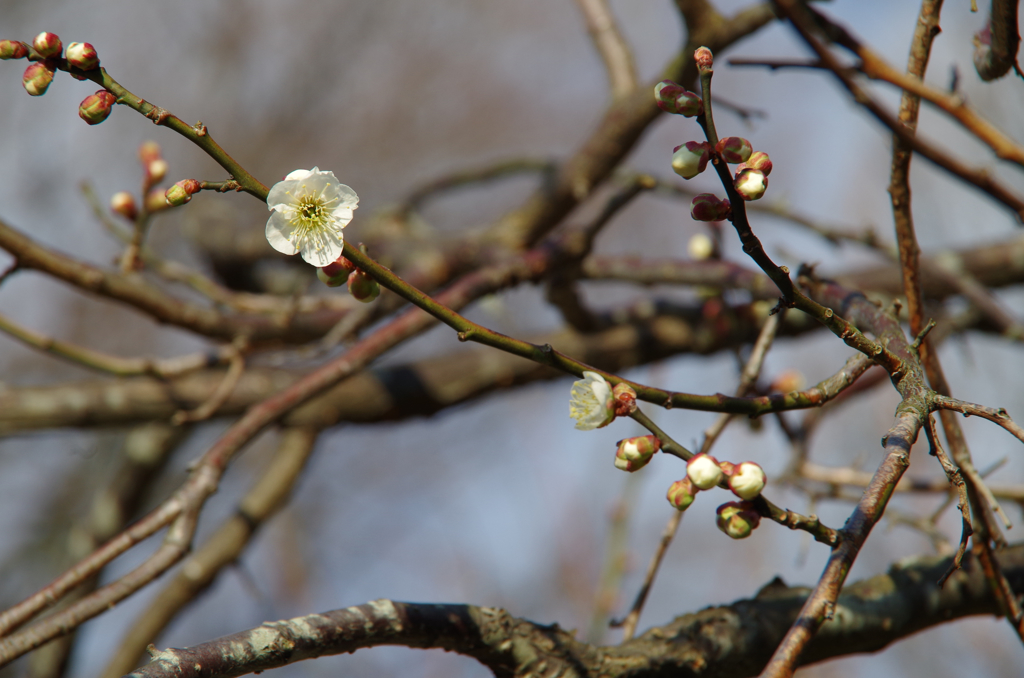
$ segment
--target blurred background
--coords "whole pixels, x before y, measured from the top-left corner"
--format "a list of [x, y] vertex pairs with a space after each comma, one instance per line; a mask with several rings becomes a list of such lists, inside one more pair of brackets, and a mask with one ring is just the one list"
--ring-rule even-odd
[[[106, 69], [128, 89], [191, 123], [200, 119], [224, 148], [268, 186], [295, 168], [330, 169], [362, 198], [351, 232], [437, 176], [508, 159], [564, 159], [592, 132], [609, 100], [604, 70], [572, 0], [295, 1], [0, 0], [0, 37], [27, 40], [42, 30], [95, 45]], [[628, 478], [612, 466], [615, 440], [642, 432], [632, 421], [581, 434], [567, 417], [570, 378], [500, 392], [427, 418], [326, 431], [289, 505], [264, 527], [240, 561], [176, 619], [156, 645], [183, 647], [274, 620], [380, 599], [503, 606], [515, 615], [592, 634], [602, 597], [599, 592], [614, 516], [626, 530], [625, 570], [611, 611], [618, 617], [628, 610], [671, 509], [663, 496], [684, 467], [667, 456]], [[718, 107], [718, 131], [746, 137], [775, 162], [767, 198], [823, 223], [855, 230], [872, 226], [885, 242], [892, 241], [889, 196], [890, 135], [851, 102], [830, 76], [818, 72], [729, 67], [727, 57], [802, 57], [807, 50], [787, 25], [773, 24], [716, 57], [715, 92], [725, 100], [765, 114], [747, 120]], [[149, 138], [158, 141], [170, 166], [169, 178], [223, 179], [222, 170], [179, 136], [120, 106], [102, 126], [86, 127], [76, 115], [78, 103], [96, 87], [59, 75], [44, 98], [30, 98], [22, 91], [20, 62], [0, 62], [0, 218], [45, 244], [100, 266], [114, 266], [122, 247], [96, 220], [79, 186], [86, 181], [104, 203], [117, 190], [139, 190], [138, 145]], [[116, 461], [126, 429], [72, 430], [16, 435], [0, 441], [0, 600], [12, 604], [60, 573], [68, 526]], [[828, 549], [769, 522], [744, 541], [731, 542], [714, 527], [715, 501], [697, 501], [686, 515], [641, 619], [640, 630], [693, 610], [753, 595], [776, 574], [790, 584], [812, 584], [821, 573]], [[119, 355], [175, 356], [200, 349], [205, 340], [28, 272], [0, 287], [0, 311], [35, 330]], [[937, 675], [1017, 676], [1024, 661], [1024, 649], [1002, 620], [979, 617], [923, 633], [876, 655], [845, 658], [802, 670], [806, 676]], [[1020, 227], [1004, 209], [917, 159], [911, 168], [917, 230], [925, 252], [1007, 239]], [[958, 1], [947, 5], [926, 80], [946, 89], [957, 72], [960, 90], [976, 108], [1014, 139], [1024, 139], [1024, 85], [1011, 75], [993, 84], [980, 83], [971, 64], [971, 37], [986, 20]], [[947, 341], [940, 353], [955, 395], [1024, 416], [1020, 350], [1006, 339], [970, 332]], [[262, 238], [267, 207], [246, 194], [200, 194], [188, 206], [155, 219], [149, 243], [162, 255], [208, 271], [211, 264], [193, 244], [210, 219]], [[828, 416], [811, 442], [818, 463], [874, 470], [898, 395], [885, 385]], [[687, 241], [704, 227], [688, 218], [687, 203], [646, 194], [619, 215], [597, 240], [598, 253], [685, 257]], [[488, 676], [474, 660], [437, 651], [379, 648], [289, 666], [274, 675]], [[819, 502], [770, 483], [791, 455], [774, 419], [755, 427], [737, 420], [716, 447], [718, 458], [763, 464], [774, 501], [839, 527], [852, 509], [848, 502]], [[526, 175], [448, 194], [426, 205], [422, 217], [438, 237], [489, 224], [531, 194], [537, 179]], [[655, 78], [686, 37], [673, 2], [612, 1], [645, 82]], [[825, 276], [882, 262], [885, 256], [857, 245], [836, 246], [779, 218], [758, 216], [753, 225], [779, 264], [816, 263]], [[843, 0], [824, 9], [902, 69], [918, 11], [917, 3]], [[698, 393], [734, 391], [737, 356], [725, 350], [712, 356], [684, 356], [623, 375], [651, 385]], [[524, 286], [472, 306], [469, 318], [522, 338], [559, 328], [563, 321], [538, 287]], [[160, 581], [83, 627], [67, 675], [76, 678], [97, 675]], [[832, 336], [821, 332], [777, 341], [763, 369], [765, 382], [794, 367], [812, 384], [837, 370], [850, 351]], [[95, 375], [0, 336], [3, 388], [97, 379]], [[199, 540], [234, 510], [238, 498], [267, 463], [278, 435], [270, 430], [238, 457], [202, 517]], [[882, 573], [897, 559], [933, 550], [927, 536], [894, 520], [882, 520], [852, 570], [850, 581]], [[973, 418], [963, 422], [979, 469], [1006, 460], [992, 479], [1002, 485], [1024, 483], [1024, 455], [1010, 435]], [[695, 122], [665, 115], [651, 127], [625, 165], [669, 179], [671, 147], [700, 136]], [[947, 121], [924, 108], [920, 131], [1020, 191], [1024, 181]], [[184, 480], [187, 467], [228, 425], [216, 419], [194, 428], [145, 501], [153, 507]], [[436, 328], [385, 358], [391, 364], [464, 350], [451, 331]], [[683, 444], [697, 445], [713, 414], [646, 409]], [[263, 285], [286, 293], [311, 282], [308, 271], [273, 258], [267, 245]], [[583, 293], [595, 308], [612, 308], [649, 293], [623, 284], [587, 283]], [[892, 514], [929, 514], [942, 496], [897, 496]], [[909, 474], [936, 479], [942, 472], [919, 443]], [[141, 562], [153, 542], [118, 559], [104, 576], [109, 581]], [[950, 511], [939, 525], [955, 544], [960, 520]], [[1020, 289], [999, 292], [1009, 309], [1024, 311]], [[743, 261], [737, 241], [726, 232], [725, 257]], [[692, 189], [715, 191], [710, 172], [690, 182]], [[723, 0], [715, 4], [728, 15], [744, 5]], [[894, 109], [899, 93], [875, 88]], [[590, 639], [618, 643], [619, 630]], [[2, 675], [25, 675], [24, 659]], [[1011, 521], [1024, 521], [1017, 506], [1007, 506]]]

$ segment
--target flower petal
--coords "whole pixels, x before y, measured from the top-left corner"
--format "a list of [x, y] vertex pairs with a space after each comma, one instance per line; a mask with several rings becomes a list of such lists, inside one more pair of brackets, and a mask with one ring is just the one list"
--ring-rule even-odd
[[301, 169], [295, 170], [286, 175], [284, 179], [286, 181], [300, 180], [305, 179], [315, 173], [318, 173], [318, 168], [316, 166], [311, 170], [305, 170]]
[[301, 255], [304, 261], [319, 268], [326, 266], [335, 261], [341, 256], [344, 246], [343, 233], [339, 230], [325, 230], [322, 234], [321, 243], [322, 247], [316, 248], [306, 248], [301, 251]]
[[286, 217], [279, 211], [274, 211], [268, 220], [266, 227], [266, 236], [268, 241], [274, 249], [287, 255], [294, 255], [298, 251], [289, 239], [289, 235], [292, 233], [293, 227]]

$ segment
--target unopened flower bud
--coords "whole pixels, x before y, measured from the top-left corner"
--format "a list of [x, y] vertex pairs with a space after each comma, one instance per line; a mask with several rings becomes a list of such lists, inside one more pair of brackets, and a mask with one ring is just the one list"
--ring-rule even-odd
[[749, 141], [743, 138], [734, 136], [724, 138], [719, 140], [715, 147], [718, 152], [727, 163], [736, 164], [746, 162], [751, 155], [752, 149]]
[[801, 390], [805, 386], [805, 381], [804, 377], [800, 371], [795, 369], [789, 369], [784, 371], [773, 380], [769, 386], [771, 390], [782, 393], [788, 393]]
[[747, 168], [758, 170], [762, 172], [768, 177], [772, 169], [772, 163], [767, 153], [760, 151], [751, 154], [744, 164], [737, 168], [737, 172]]
[[166, 199], [166, 191], [158, 188], [150, 191], [146, 196], [144, 202], [145, 209], [149, 213], [155, 213], [167, 209], [169, 206]]
[[357, 268], [353, 262], [343, 256], [339, 256], [337, 260], [322, 268], [324, 274], [331, 278], [342, 276], [347, 279], [351, 272]]
[[734, 181], [734, 185], [736, 190], [744, 200], [749, 201], [757, 200], [763, 196], [766, 190], [768, 183], [767, 178], [763, 172], [759, 170], [747, 168], [737, 173]]
[[68, 45], [65, 56], [70, 65], [84, 71], [95, 70], [99, 65], [99, 61], [97, 53], [94, 47], [89, 43], [83, 43], [73, 42]]
[[348, 274], [331, 277], [324, 272], [325, 268], [316, 268], [316, 274], [319, 280], [329, 287], [338, 287], [348, 282]]
[[674, 171], [685, 179], [691, 179], [705, 170], [710, 157], [710, 145], [706, 142], [690, 141], [675, 148], [672, 160], [672, 167]]
[[47, 58], [59, 55], [62, 49], [62, 42], [56, 34], [45, 32], [41, 32], [33, 39], [33, 47], [42, 57]]
[[133, 196], [129, 193], [125, 191], [121, 191], [114, 194], [111, 198], [110, 203], [110, 207], [113, 212], [122, 216], [130, 221], [134, 221], [137, 216], [137, 208]]
[[713, 66], [713, 55], [710, 49], [704, 46], [703, 46], [694, 51], [694, 58], [699, 71], [705, 71], [711, 69]]
[[687, 475], [692, 482], [698, 489], [705, 490], [710, 489], [718, 485], [723, 477], [723, 474], [717, 460], [712, 456], [705, 454], [698, 454], [689, 460], [687, 467]]
[[45, 93], [53, 79], [54, 75], [54, 71], [50, 65], [45, 62], [36, 62], [29, 65], [26, 69], [23, 75], [23, 86], [30, 96], [40, 96]]
[[166, 205], [175, 206], [183, 205], [190, 201], [193, 194], [201, 190], [199, 182], [193, 179], [185, 179], [177, 182], [165, 192]]
[[95, 93], [85, 98], [81, 103], [79, 109], [79, 115], [88, 125], [96, 125], [106, 120], [109, 115], [116, 100], [116, 96], [105, 90], [100, 90]]
[[141, 143], [139, 147], [138, 154], [141, 163], [146, 167], [153, 161], [162, 158], [160, 146], [156, 141], [148, 140]]
[[619, 441], [615, 459], [616, 468], [629, 472], [633, 472], [647, 465], [652, 457], [660, 448], [660, 440], [653, 434], [639, 437], [629, 438]]
[[665, 80], [655, 85], [655, 96], [657, 105], [666, 112], [691, 117], [698, 115], [703, 112], [703, 104], [701, 98], [696, 94], [688, 91], [683, 87], [669, 80]]
[[762, 468], [754, 462], [742, 462], [732, 468], [728, 474], [728, 483], [733, 493], [744, 500], [752, 500], [760, 494], [766, 482], [766, 477]]
[[5, 39], [0, 41], [0, 60], [20, 59], [26, 57], [29, 53], [29, 47], [23, 42]]
[[158, 158], [148, 163], [145, 168], [147, 181], [151, 184], [155, 184], [161, 182], [165, 177], [169, 167], [167, 162], [161, 158]]
[[729, 502], [717, 508], [717, 526], [727, 535], [734, 539], [742, 539], [748, 537], [759, 524], [760, 516], [750, 502]]
[[612, 394], [614, 402], [614, 411], [616, 416], [628, 416], [637, 410], [636, 400], [636, 392], [632, 387], [625, 383], [620, 382], [613, 387]]
[[713, 194], [707, 193], [703, 193], [693, 197], [691, 209], [691, 215], [694, 220], [707, 222], [714, 221], [721, 221], [727, 219], [730, 213], [731, 205], [729, 201], [720, 199]]
[[377, 282], [359, 269], [352, 271], [348, 278], [348, 289], [353, 298], [364, 303], [369, 303], [376, 299], [380, 292], [380, 288]]
[[695, 488], [688, 476], [673, 483], [670, 487], [667, 493], [667, 498], [670, 504], [679, 511], [684, 511], [694, 502], [696, 494], [699, 490]]

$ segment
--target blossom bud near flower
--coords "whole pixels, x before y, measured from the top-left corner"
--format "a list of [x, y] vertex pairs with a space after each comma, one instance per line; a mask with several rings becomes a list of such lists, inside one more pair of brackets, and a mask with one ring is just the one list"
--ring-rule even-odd
[[97, 53], [94, 47], [89, 43], [83, 43], [73, 42], [68, 45], [65, 55], [70, 65], [84, 71], [95, 70], [99, 65], [99, 61]]
[[20, 59], [26, 57], [29, 53], [29, 47], [23, 42], [5, 39], [0, 41], [0, 60]]
[[350, 272], [347, 272], [342, 275], [334, 276], [333, 277], [326, 274], [324, 268], [316, 268], [316, 274], [319, 280], [329, 287], [338, 287], [347, 283]]
[[584, 379], [574, 382], [571, 392], [570, 403], [570, 416], [576, 420], [575, 428], [579, 430], [591, 430], [607, 426], [615, 417], [615, 400], [612, 387], [601, 375], [590, 371], [584, 371], [583, 375]]
[[763, 196], [766, 190], [768, 183], [767, 178], [763, 172], [759, 170], [746, 168], [737, 173], [734, 182], [735, 189], [744, 200], [749, 201], [757, 200]]
[[712, 456], [705, 454], [698, 454], [689, 460], [687, 467], [687, 475], [692, 482], [698, 489], [707, 490], [717, 486], [724, 476], [717, 460]]
[[731, 203], [727, 200], [722, 200], [713, 194], [707, 193], [703, 193], [694, 197], [691, 204], [691, 216], [694, 220], [707, 222], [714, 221], [721, 221], [728, 218], [731, 210]]
[[729, 502], [717, 508], [717, 527], [733, 539], [742, 539], [748, 537], [759, 524], [760, 516], [750, 502]]
[[743, 138], [734, 136], [724, 138], [719, 140], [715, 147], [717, 151], [727, 163], [736, 164], [746, 162], [751, 155], [752, 149], [749, 141]]
[[137, 216], [137, 208], [133, 196], [129, 193], [125, 191], [116, 192], [111, 198], [110, 203], [111, 210], [130, 221], [134, 221]]
[[772, 169], [772, 163], [767, 153], [759, 151], [751, 154], [749, 158], [740, 166], [737, 168], [737, 172], [747, 168], [758, 170], [762, 172], [768, 177]]
[[710, 145], [706, 142], [690, 141], [675, 148], [672, 160], [672, 168], [679, 175], [685, 179], [691, 179], [705, 170], [710, 157]]
[[752, 500], [760, 494], [766, 482], [766, 477], [762, 468], [754, 462], [742, 462], [732, 468], [728, 475], [728, 484], [735, 495], [745, 500]]
[[26, 69], [23, 75], [23, 86], [30, 96], [42, 96], [47, 90], [54, 77], [54, 71], [50, 65], [45, 62], [36, 62], [29, 65]]
[[116, 100], [116, 96], [105, 90], [99, 90], [82, 101], [79, 107], [79, 115], [88, 125], [95, 125], [103, 122], [109, 115]]
[[62, 42], [56, 34], [45, 32], [41, 32], [33, 39], [33, 47], [42, 57], [47, 58], [59, 55], [62, 49]]
[[703, 46], [694, 51], [694, 58], [699, 71], [707, 71], [713, 67], [713, 55], [710, 49], [704, 46]]
[[625, 383], [620, 383], [615, 385], [612, 391], [612, 395], [615, 402], [614, 409], [616, 416], [628, 416], [637, 410], [636, 400], [636, 392], [632, 387]]
[[183, 205], [190, 201], [193, 194], [201, 190], [199, 182], [193, 179], [185, 179], [177, 182], [165, 192], [166, 205], [175, 206]]
[[359, 269], [352, 271], [348, 278], [348, 289], [350, 294], [357, 300], [364, 303], [370, 303], [378, 297], [380, 292], [380, 288], [377, 282]]
[[630, 438], [619, 441], [615, 459], [616, 468], [629, 472], [634, 472], [647, 465], [652, 457], [660, 448], [660, 441], [655, 435], [648, 435]]
[[673, 483], [670, 487], [667, 493], [667, 498], [670, 504], [679, 511], [684, 511], [694, 502], [696, 495], [699, 491], [693, 484], [689, 477], [686, 477]]

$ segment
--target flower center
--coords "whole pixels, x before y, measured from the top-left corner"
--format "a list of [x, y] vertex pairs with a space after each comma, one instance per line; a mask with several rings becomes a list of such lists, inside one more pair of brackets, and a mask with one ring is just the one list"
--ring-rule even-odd
[[298, 211], [303, 226], [308, 229], [316, 229], [321, 228], [325, 225], [327, 218], [325, 207], [318, 196], [305, 196], [299, 200]]

